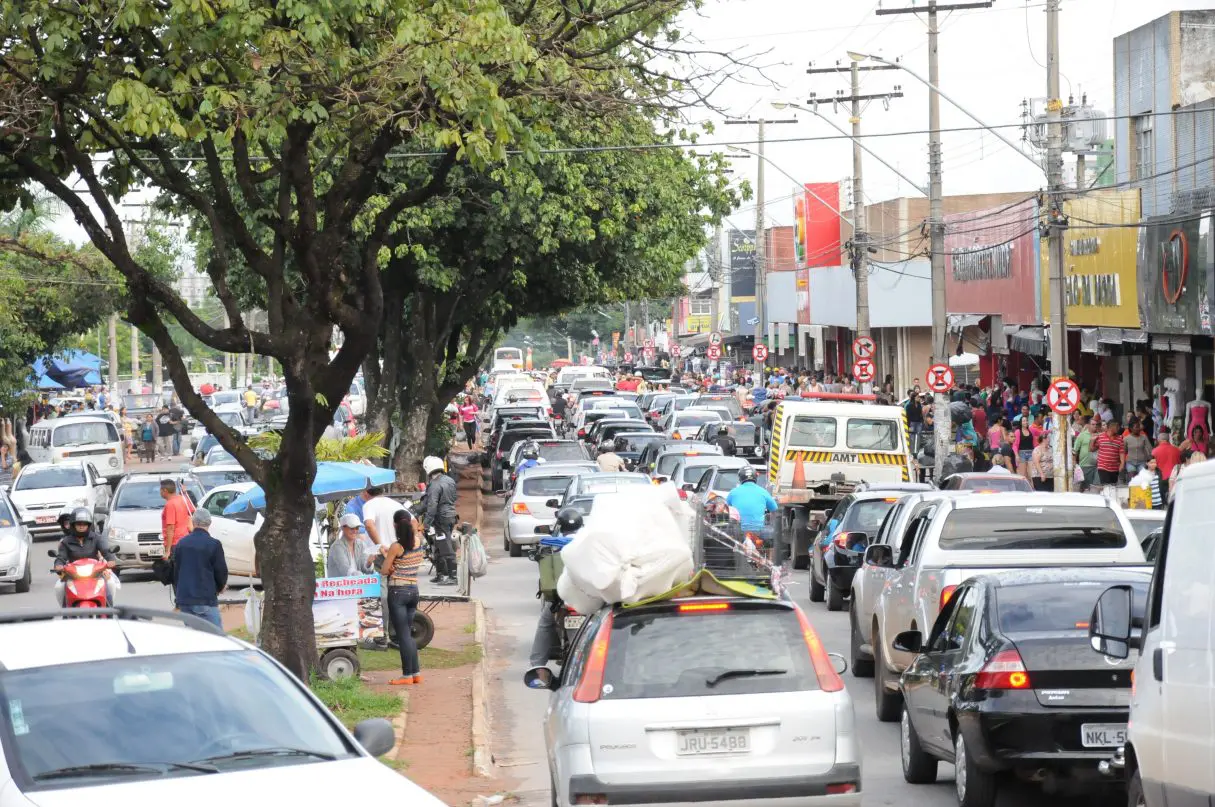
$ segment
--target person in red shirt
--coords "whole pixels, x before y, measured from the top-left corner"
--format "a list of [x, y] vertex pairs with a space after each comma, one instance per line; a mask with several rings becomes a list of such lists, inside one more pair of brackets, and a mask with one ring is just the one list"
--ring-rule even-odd
[[162, 534], [166, 558], [171, 554], [173, 546], [182, 538], [191, 531], [190, 516], [194, 508], [185, 496], [178, 488], [178, 484], [175, 480], [167, 478], [160, 482], [160, 493], [165, 502], [162, 512]]
[[1181, 462], [1181, 449], [1173, 444], [1167, 432], [1162, 432], [1163, 438], [1155, 447], [1152, 452], [1152, 457], [1156, 458], [1160, 478], [1166, 485], [1165, 498], [1167, 502], [1167, 483], [1171, 476], [1174, 467]]
[[1092, 445], [1092, 449], [1097, 455], [1097, 468], [1099, 481], [1103, 485], [1112, 485], [1117, 484], [1120, 473], [1125, 465], [1127, 453], [1119, 422], [1112, 420], [1106, 424], [1106, 431], [1095, 438]]
[[479, 411], [471, 395], [466, 395], [458, 407], [458, 414], [462, 422], [468, 449], [473, 450], [477, 435], [477, 418]]

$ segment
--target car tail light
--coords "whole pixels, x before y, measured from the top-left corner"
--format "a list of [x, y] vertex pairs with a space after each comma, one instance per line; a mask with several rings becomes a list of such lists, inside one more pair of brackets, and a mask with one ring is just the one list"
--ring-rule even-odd
[[607, 796], [603, 794], [580, 794], [575, 797], [573, 805], [605, 805], [609, 804]]
[[943, 588], [940, 597], [939, 609], [943, 609], [948, 603], [952, 597], [957, 587], [956, 585], [948, 585]]
[[821, 689], [827, 692], [835, 692], [844, 690], [843, 682], [833, 665], [820, 639], [804, 613], [799, 607], [795, 606], [795, 610], [798, 618], [806, 645]]
[[848, 533], [840, 532], [833, 540], [834, 545], [840, 549], [847, 550], [847, 537]]
[[580, 428], [576, 434], [580, 437], [585, 437], [586, 433], [586, 432], [585, 428]]
[[1008, 649], [999, 652], [990, 662], [983, 667], [976, 677], [975, 688], [987, 690], [1025, 690], [1031, 688], [1030, 678], [1019, 653], [1016, 649]]
[[600, 625], [587, 656], [583, 670], [572, 699], [580, 703], [594, 703], [599, 700], [602, 689], [614, 615], [610, 613]]
[[826, 795], [832, 795], [850, 794], [858, 792], [858, 788], [857, 783], [850, 782], [842, 783], [828, 784], [826, 788]]
[[716, 612], [727, 611], [731, 609], [730, 603], [726, 602], [700, 602], [696, 603], [688, 603], [680, 604], [677, 609], [679, 613]]
[[530, 515], [530, 510], [527, 504], [523, 502], [517, 502], [512, 504], [512, 512], [515, 514], [526, 515]]
[[680, 499], [686, 501], [687, 499], [687, 492], [681, 488], [677, 492]]

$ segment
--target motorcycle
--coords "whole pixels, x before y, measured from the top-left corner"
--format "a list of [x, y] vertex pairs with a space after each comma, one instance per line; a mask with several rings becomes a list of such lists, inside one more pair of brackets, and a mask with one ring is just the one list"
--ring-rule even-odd
[[559, 557], [561, 547], [541, 543], [534, 546], [528, 554], [530, 559], [540, 564], [541, 595], [553, 612], [554, 627], [557, 641], [553, 643], [549, 659], [561, 663], [586, 619], [585, 615], [580, 614], [563, 602], [556, 592], [556, 580], [560, 577], [561, 567]]
[[[66, 608], [87, 608], [91, 609], [107, 607], [107, 594], [105, 572], [111, 565], [105, 561], [92, 558], [82, 558], [66, 565], [59, 571], [52, 570], [66, 580], [64, 604]], [[55, 553], [50, 551], [49, 556], [55, 557]]]

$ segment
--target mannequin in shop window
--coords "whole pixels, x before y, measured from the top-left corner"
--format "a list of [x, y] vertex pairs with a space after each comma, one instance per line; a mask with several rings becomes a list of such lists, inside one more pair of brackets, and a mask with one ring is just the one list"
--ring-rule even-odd
[[1209, 440], [1211, 432], [1210, 419], [1210, 404], [1199, 397], [1186, 405], [1185, 435], [1188, 446], [1208, 457], [1210, 456], [1209, 447]]

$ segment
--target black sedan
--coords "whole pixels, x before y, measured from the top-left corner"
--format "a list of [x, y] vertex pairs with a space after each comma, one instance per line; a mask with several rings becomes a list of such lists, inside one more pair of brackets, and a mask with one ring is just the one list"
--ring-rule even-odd
[[1116, 662], [1092, 651], [1087, 629], [1096, 599], [1111, 585], [1131, 585], [1141, 615], [1151, 574], [1146, 569], [1106, 568], [1011, 571], [969, 579], [955, 591], [926, 638], [918, 630], [899, 633], [894, 644], [897, 649], [919, 654], [900, 678], [904, 702], [900, 736], [903, 777], [913, 785], [935, 782], [939, 759], [954, 763], [957, 795], [961, 807], [990, 807], [995, 803], [1000, 778], [1010, 775], [1042, 784], [1047, 793], [1073, 794], [1109, 784], [1098, 772], [1098, 764], [1126, 741], [1134, 657]]

